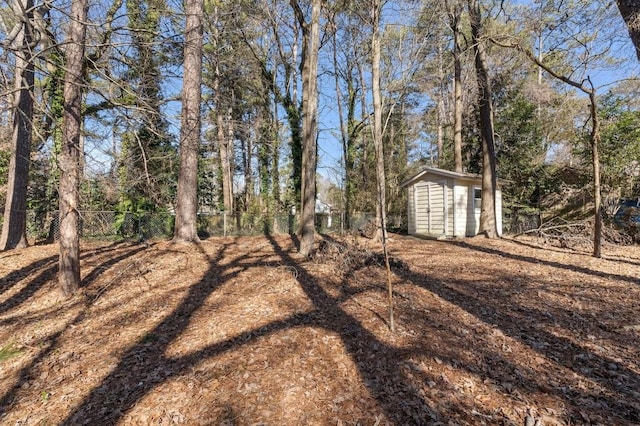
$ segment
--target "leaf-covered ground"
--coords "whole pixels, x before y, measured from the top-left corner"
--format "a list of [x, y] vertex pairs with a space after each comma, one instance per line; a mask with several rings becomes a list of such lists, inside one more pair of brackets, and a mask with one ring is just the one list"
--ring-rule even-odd
[[96, 424], [275, 425], [438, 425], [522, 425], [526, 423], [627, 425], [640, 423], [640, 247], [606, 247], [604, 259], [594, 259], [584, 252], [541, 246], [532, 240], [488, 240], [481, 238], [450, 241], [430, 241], [395, 235], [391, 243], [396, 332], [389, 332], [385, 269], [379, 266], [379, 249], [362, 240], [323, 243], [313, 260], [300, 259], [290, 236], [210, 238], [197, 247], [169, 244], [85, 243], [82, 250], [82, 293], [70, 300], [61, 300], [56, 287], [57, 245], [46, 245], [0, 254], [0, 349], [6, 356], [0, 362], [0, 423], [10, 425]]

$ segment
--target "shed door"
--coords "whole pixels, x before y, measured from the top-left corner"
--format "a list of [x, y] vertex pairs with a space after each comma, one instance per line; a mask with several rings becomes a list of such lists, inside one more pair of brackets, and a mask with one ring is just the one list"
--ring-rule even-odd
[[422, 182], [415, 184], [414, 201], [415, 225], [417, 234], [427, 234], [429, 227], [429, 185]]
[[434, 235], [444, 235], [446, 222], [445, 219], [445, 197], [444, 182], [430, 182], [428, 186], [429, 205], [428, 214], [428, 233]]

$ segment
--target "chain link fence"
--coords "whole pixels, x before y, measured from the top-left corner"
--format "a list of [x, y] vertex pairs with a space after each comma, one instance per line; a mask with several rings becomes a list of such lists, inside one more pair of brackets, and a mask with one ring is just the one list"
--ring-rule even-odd
[[[128, 238], [145, 239], [159, 238], [170, 236], [173, 231], [173, 216], [168, 213], [121, 213], [113, 211], [79, 211], [79, 234], [81, 238], [94, 239]], [[27, 211], [27, 235], [38, 240], [53, 241], [59, 238], [59, 211], [42, 213]]]
[[533, 212], [529, 211], [525, 212], [520, 212], [514, 209], [512, 210], [504, 208], [503, 213], [503, 233], [506, 235], [517, 235], [532, 230], [537, 229], [541, 223], [541, 216], [540, 212]]
[[[166, 212], [121, 213], [114, 211], [80, 211], [79, 231], [81, 238], [94, 239], [135, 239], [140, 240], [172, 238], [175, 219], [173, 214]], [[198, 233], [201, 238], [206, 238], [211, 236], [280, 234], [295, 233], [299, 224], [299, 214], [293, 215], [285, 213], [267, 216], [240, 212], [234, 213], [219, 212], [221, 213], [202, 213], [198, 215]], [[356, 231], [375, 218], [374, 213], [352, 213], [349, 220], [350, 226], [346, 225], [344, 212], [334, 212], [315, 215], [316, 230], [320, 233], [343, 233], [352, 230]], [[59, 216], [57, 211], [47, 212], [27, 211], [27, 236], [40, 241], [55, 241], [59, 235]], [[540, 213], [505, 211], [503, 227], [504, 233], [513, 235], [538, 228], [540, 224]], [[387, 229], [396, 232], [403, 232], [407, 230], [406, 217], [398, 215], [387, 217]]]
[[[79, 211], [79, 233], [82, 239], [133, 239], [142, 240], [172, 238], [175, 216], [167, 212], [122, 213], [114, 211]], [[213, 236], [282, 234], [296, 233], [299, 223], [299, 214], [255, 215], [241, 212], [235, 213], [199, 213], [197, 225], [199, 237], [204, 238]], [[345, 222], [345, 216], [342, 211], [315, 215], [316, 230], [320, 233], [343, 233], [349, 230], [357, 230], [375, 217], [374, 213], [353, 213], [349, 219], [350, 227]], [[29, 237], [41, 241], [56, 241], [59, 236], [59, 215], [57, 211], [43, 212], [27, 211], [27, 233]], [[387, 221], [389, 229], [396, 230], [406, 229], [406, 220], [400, 216], [390, 216]]]

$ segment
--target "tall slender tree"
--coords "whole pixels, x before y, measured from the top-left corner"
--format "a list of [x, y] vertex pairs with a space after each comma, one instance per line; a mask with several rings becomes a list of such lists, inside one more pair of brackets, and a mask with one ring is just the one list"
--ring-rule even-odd
[[88, 8], [88, 0], [72, 0], [68, 38], [66, 46], [66, 71], [64, 89], [64, 102], [62, 148], [59, 161], [61, 174], [59, 187], [60, 211], [60, 230], [59, 283], [63, 296], [69, 297], [75, 294], [80, 284], [79, 234], [78, 230], [79, 210], [79, 189], [81, 146], [82, 110], [85, 40], [86, 42], [86, 27]]
[[201, 128], [200, 112], [202, 93], [202, 65], [203, 31], [202, 23], [203, 11], [203, 0], [187, 0], [185, 4], [186, 24], [184, 51], [184, 66], [182, 100], [182, 115], [180, 135], [180, 171], [178, 185], [174, 242], [195, 242], [199, 240], [197, 233], [197, 188], [198, 156]]
[[482, 16], [478, 0], [468, 0], [468, 9], [471, 26], [471, 39], [475, 58], [474, 62], [478, 87], [479, 116], [482, 147], [482, 191], [480, 221], [480, 227], [479, 232], [489, 238], [494, 238], [498, 236], [496, 216], [496, 196], [497, 182], [493, 116], [492, 95], [490, 79], [488, 73], [485, 45], [482, 35]]
[[377, 187], [376, 220], [376, 236], [382, 244], [387, 274], [389, 321], [390, 331], [395, 331], [393, 304], [393, 292], [391, 282], [390, 267], [387, 249], [386, 210], [386, 180], [383, 141], [383, 127], [382, 114], [383, 108], [380, 81], [381, 44], [380, 35], [380, 28], [382, 8], [382, 0], [373, 0], [371, 4], [372, 30], [371, 44], [372, 66], [372, 92], [374, 116], [372, 126], [372, 131], [376, 157]]
[[6, 40], [11, 44], [15, 54], [13, 122], [13, 129], [11, 139], [11, 153], [8, 177], [8, 185], [2, 230], [0, 237], [0, 250], [5, 250], [24, 247], [27, 245], [26, 226], [27, 193], [32, 134], [34, 77], [34, 41], [35, 37], [33, 24], [34, 12], [34, 0], [15, 0], [13, 7], [16, 14], [16, 25], [12, 32], [16, 34], [14, 40]]
[[451, 29], [453, 33], [453, 57], [454, 67], [453, 90], [454, 100], [453, 107], [453, 134], [454, 156], [454, 168], [456, 172], [463, 172], [462, 155], [462, 131], [463, 111], [462, 88], [462, 38], [463, 38], [461, 25], [462, 13], [463, 9], [460, 4], [460, 0], [445, 0], [446, 7], [448, 12]]
[[[355, 168], [359, 149], [360, 135], [368, 121], [356, 118], [359, 95], [362, 91], [356, 65], [364, 54], [359, 48], [362, 41], [358, 29], [361, 22], [357, 15], [348, 10], [331, 14], [333, 68], [336, 91], [336, 102], [338, 110], [344, 167], [344, 227], [350, 230], [352, 213], [356, 207], [356, 200], [358, 189], [363, 190], [358, 184], [358, 174]], [[345, 16], [343, 20], [338, 21], [341, 14]]]
[[373, 0], [371, 9], [372, 17], [371, 53], [372, 57], [372, 67], [371, 78], [372, 84], [373, 114], [372, 133], [374, 145], [376, 162], [377, 193], [376, 212], [376, 239], [381, 240], [386, 239], [386, 181], [383, 142], [383, 125], [382, 116], [383, 108], [382, 101], [380, 68], [381, 60], [381, 49], [380, 24], [382, 4], [379, 0]]
[[222, 54], [224, 41], [220, 29], [223, 25], [219, 6], [215, 3], [210, 14], [210, 48], [213, 58], [211, 82], [211, 89], [213, 93], [214, 111], [216, 123], [216, 138], [218, 155], [220, 164], [223, 208], [226, 212], [230, 213], [234, 210], [233, 189], [233, 133], [228, 131], [232, 117], [232, 112], [230, 107], [223, 107], [223, 78], [221, 62], [223, 61]]
[[594, 223], [593, 256], [599, 258], [602, 253], [602, 230], [603, 226], [602, 217], [602, 205], [600, 161], [599, 145], [601, 136], [600, 133], [600, 123], [598, 114], [596, 90], [591, 79], [588, 78], [582, 81], [576, 81], [560, 72], [555, 70], [550, 66], [540, 61], [538, 56], [535, 55], [530, 51], [517, 44], [511, 45], [500, 44], [500, 45], [512, 47], [522, 52], [532, 61], [538, 66], [555, 78], [581, 91], [589, 97], [589, 109], [591, 125], [590, 138], [590, 142], [593, 178], [592, 184], [594, 201]]
[[302, 60], [302, 157], [301, 218], [300, 228], [301, 238], [299, 251], [303, 256], [308, 256], [312, 250], [315, 239], [315, 208], [316, 186], [317, 147], [318, 120], [318, 59], [320, 39], [319, 35], [320, 25], [321, 0], [312, 0], [310, 20], [307, 22], [301, 7], [297, 0], [289, 0], [303, 33]]

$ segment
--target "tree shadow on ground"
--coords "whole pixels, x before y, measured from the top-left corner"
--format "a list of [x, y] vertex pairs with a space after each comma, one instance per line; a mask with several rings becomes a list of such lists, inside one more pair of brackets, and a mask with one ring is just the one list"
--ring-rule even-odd
[[[225, 258], [225, 253], [230, 244], [220, 247], [216, 257], [209, 260], [209, 269], [202, 279], [190, 287], [188, 293], [177, 308], [146, 335], [155, 337], [150, 340], [142, 339], [131, 347], [122, 355], [118, 364], [110, 374], [84, 398], [81, 404], [65, 419], [64, 424], [93, 424], [110, 425], [117, 424], [142, 398], [156, 387], [171, 378], [185, 372], [207, 357], [230, 350], [260, 336], [291, 326], [288, 321], [251, 331], [182, 357], [172, 358], [164, 354], [167, 349], [187, 328], [190, 321], [197, 311], [202, 308], [207, 298], [227, 282], [239, 274], [242, 268], [233, 269], [239, 266], [247, 268], [258, 263], [243, 264], [242, 261], [249, 259], [249, 255], [244, 255], [223, 266], [219, 263]], [[136, 388], [128, 388], [128, 383], [140, 383]]]
[[[424, 424], [435, 421], [440, 415], [427, 402], [416, 387], [404, 378], [403, 365], [406, 355], [405, 350], [395, 348], [382, 342], [357, 320], [339, 306], [345, 297], [344, 293], [333, 298], [322, 286], [315, 277], [299, 264], [271, 238], [269, 238], [275, 252], [287, 265], [295, 266], [298, 271], [298, 281], [308, 298], [321, 314], [316, 325], [339, 335], [346, 350], [356, 366], [362, 381], [388, 418], [401, 424]], [[375, 362], [370, 358], [376, 354]], [[343, 280], [343, 288], [347, 288]]]
[[459, 247], [515, 260], [537, 264], [542, 264], [554, 268], [562, 270], [568, 270], [574, 272], [578, 272], [589, 275], [602, 278], [609, 278], [623, 281], [635, 284], [640, 284], [640, 278], [623, 275], [607, 273], [579, 266], [565, 264], [555, 261], [543, 260], [528, 256], [506, 252], [492, 248], [475, 245], [465, 241], [446, 241], [446, 244], [455, 245]]
[[[329, 295], [309, 272], [272, 238], [267, 237], [278, 259], [279, 264], [293, 268], [297, 271], [296, 279], [313, 305], [311, 311], [304, 313], [295, 313], [287, 317], [250, 330], [183, 356], [171, 357], [165, 355], [167, 349], [187, 328], [191, 318], [203, 307], [205, 300], [227, 282], [238, 275], [238, 265], [245, 269], [260, 265], [262, 259], [245, 255], [221, 265], [227, 246], [220, 247], [216, 257], [210, 260], [209, 270], [199, 282], [189, 288], [188, 293], [179, 306], [151, 331], [146, 334], [156, 336], [152, 341], [141, 340], [130, 348], [121, 356], [117, 366], [83, 400], [64, 420], [63, 424], [93, 424], [97, 421], [103, 425], [117, 424], [146, 395], [154, 389], [171, 378], [185, 373], [204, 360], [226, 352], [236, 350], [262, 337], [281, 331], [302, 327], [320, 327], [339, 335], [349, 355], [353, 359], [363, 383], [377, 401], [382, 411], [391, 419], [401, 424], [426, 424], [438, 417], [421, 396], [419, 390], [403, 378], [402, 370], [403, 351], [384, 344], [354, 318], [341, 309], [338, 301]], [[140, 383], [136, 388], [126, 387], [127, 383]], [[373, 353], [379, 356], [374, 363], [371, 358]]]
[[[11, 273], [4, 279], [6, 287], [3, 292], [13, 287], [18, 284], [25, 274], [36, 273], [37, 275], [29, 280], [27, 284], [23, 287], [15, 294], [0, 303], [0, 314], [4, 313], [14, 308], [23, 303], [34, 295], [45, 284], [54, 280], [58, 270], [58, 254], [33, 263], [17, 271]], [[90, 257], [112, 253], [120, 248], [122, 244], [114, 243], [114, 244], [84, 253], [80, 257], [81, 260], [85, 260]], [[128, 251], [121, 256], [111, 257], [109, 261], [104, 263], [100, 268], [105, 269], [144, 249], [144, 246], [140, 246], [132, 252]], [[100, 274], [100, 270], [94, 270], [86, 277], [81, 281], [81, 286], [87, 286]]]
[[[225, 265], [221, 265], [226, 246], [220, 249], [216, 258], [210, 260], [210, 269], [197, 284], [193, 285], [180, 305], [157, 326], [146, 335], [156, 336], [152, 341], [141, 340], [123, 354], [116, 368], [93, 389], [63, 423], [68, 424], [90, 424], [98, 421], [105, 425], [117, 424], [140, 401], [155, 388], [173, 377], [187, 373], [194, 366], [209, 358], [241, 348], [262, 337], [298, 327], [321, 328], [338, 336], [356, 368], [362, 383], [377, 403], [378, 408], [395, 424], [418, 425], [434, 423], [457, 415], [463, 418], [473, 411], [478, 415], [490, 415], [479, 408], [458, 401], [446, 404], [427, 400], [422, 389], [430, 381], [444, 387], [452, 386], [434, 375], [415, 370], [409, 373], [412, 364], [411, 357], [437, 357], [453, 365], [457, 363], [454, 350], [435, 350], [429, 346], [429, 336], [425, 336], [425, 343], [411, 348], [397, 348], [383, 342], [340, 306], [356, 295], [366, 291], [384, 291], [384, 286], [370, 285], [359, 289], [348, 286], [351, 274], [342, 280], [340, 294], [332, 297], [300, 259], [296, 259], [273, 238], [267, 237], [281, 265], [296, 269], [296, 280], [314, 307], [309, 312], [296, 314], [250, 330], [183, 356], [171, 357], [165, 355], [167, 349], [186, 329], [190, 320], [203, 305], [205, 300], [238, 273], [232, 270], [241, 264], [244, 269], [261, 265], [260, 259], [253, 258], [250, 263], [241, 263], [250, 256], [242, 256]], [[486, 358], [505, 365], [509, 363], [495, 353], [487, 352]], [[494, 373], [493, 379], [503, 381], [508, 378]], [[532, 380], [525, 386], [529, 389], [535, 388], [536, 382]], [[127, 388], [127, 383], [141, 383], [137, 388]], [[470, 373], [480, 374], [482, 370], [469, 368]], [[464, 347], [464, 339], [460, 338], [455, 344]], [[381, 321], [387, 322], [380, 314], [374, 312]], [[426, 323], [431, 320], [426, 316], [420, 320]], [[447, 392], [455, 393], [455, 389], [451, 388]], [[449, 327], [442, 323], [441, 328]]]
[[[541, 391], [553, 395], [564, 402], [572, 416], [571, 423], [585, 422], [585, 418], [598, 418], [603, 410], [616, 414], [621, 424], [635, 424], [640, 421], [640, 407], [635, 402], [637, 394], [635, 390], [640, 388], [640, 374], [604, 353], [598, 353], [567, 338], [548, 331], [547, 327], [559, 327], [570, 333], [572, 329], [567, 312], [556, 312], [550, 307], [550, 312], [542, 312], [513, 302], [510, 296], [477, 283], [457, 279], [454, 275], [446, 280], [415, 271], [397, 271], [402, 279], [427, 290], [484, 322], [495, 327], [510, 338], [524, 345], [567, 372], [567, 377], [552, 377], [514, 365], [499, 354], [486, 353], [487, 364], [480, 370], [490, 379], [496, 381], [513, 381], [515, 388], [523, 392]], [[560, 269], [568, 269], [598, 277], [609, 278], [636, 283], [631, 277], [603, 273], [585, 268], [573, 268], [558, 262], [545, 261], [462, 242], [443, 243], [505, 257], [524, 262], [534, 262]], [[600, 386], [603, 392], [587, 392], [581, 384], [583, 380], [590, 381]], [[511, 379], [503, 371], [514, 371]], [[531, 279], [524, 274], [522, 279]]]
[[[538, 250], [551, 251], [564, 254], [567, 254], [567, 251], [551, 246], [532, 243], [523, 241], [511, 237], [508, 241], [514, 244]], [[617, 256], [608, 255], [607, 253], [602, 254], [602, 259], [623, 263], [635, 266], [640, 266], [640, 259], [632, 259], [624, 258]], [[592, 251], [578, 251], [571, 248], [573, 254], [592, 257]], [[606, 252], [606, 249], [602, 250]]]
[[45, 267], [49, 267], [57, 263], [58, 255], [54, 255], [34, 262], [20, 269], [12, 271], [4, 277], [0, 279], [0, 294], [14, 287], [22, 279], [40, 269]]
[[[350, 275], [341, 281], [339, 295], [332, 295], [301, 259], [296, 258], [274, 238], [266, 237], [278, 260], [267, 261], [264, 257], [249, 253], [227, 260], [226, 253], [235, 241], [220, 246], [215, 257], [210, 257], [201, 249], [208, 262], [208, 269], [202, 278], [188, 288], [187, 293], [176, 308], [147, 333], [143, 338], [123, 350], [115, 367], [83, 399], [68, 415], [61, 424], [93, 424], [110, 425], [122, 422], [126, 414], [156, 388], [171, 379], [189, 372], [196, 365], [207, 359], [245, 347], [263, 337], [299, 327], [321, 328], [339, 337], [363, 384], [387, 418], [397, 424], [428, 424], [446, 420], [456, 414], [468, 419], [473, 410], [481, 416], [493, 414], [475, 406], [452, 399], [446, 403], [429, 399], [423, 391], [431, 383], [453, 394], [457, 391], [453, 385], [436, 375], [423, 371], [413, 364], [414, 357], [435, 357], [480, 378], [502, 383], [513, 381], [513, 390], [528, 394], [549, 386], [544, 379], [511, 360], [497, 349], [482, 347], [467, 348], [469, 339], [445, 321], [434, 323], [428, 312], [410, 312], [418, 322], [432, 323], [432, 335], [424, 334], [422, 341], [408, 348], [398, 347], [383, 342], [343, 307], [354, 295], [373, 290], [384, 291], [384, 287], [372, 284], [356, 288], [349, 286]], [[602, 363], [613, 362], [604, 355], [589, 352], [586, 358], [574, 358], [589, 351], [564, 338], [556, 336], [538, 327], [522, 327], [520, 315], [508, 310], [509, 302], [502, 294], [470, 295], [458, 289], [475, 285], [452, 277], [446, 281], [436, 279], [428, 274], [407, 270], [394, 271], [409, 285], [424, 289], [457, 306], [487, 324], [494, 325], [506, 335], [520, 342], [546, 358], [581, 377], [594, 381], [607, 390], [601, 395], [583, 391], [577, 387], [565, 390], [551, 386], [548, 392], [563, 400], [576, 416], [573, 420], [579, 423], [577, 400], [581, 398], [603, 403], [618, 410], [621, 419], [631, 423], [635, 415], [632, 405], [627, 403], [631, 395], [628, 387], [640, 383], [637, 373], [620, 364], [615, 372], [624, 385], [617, 388], [598, 368]], [[247, 268], [277, 264], [296, 270], [295, 280], [311, 303], [312, 308], [243, 332], [182, 356], [170, 356], [169, 347], [188, 329], [190, 321], [205, 305], [206, 300]], [[10, 405], [21, 386], [29, 381], [37, 368], [56, 348], [61, 335], [71, 325], [81, 323], [87, 310], [83, 311], [48, 339], [48, 346], [27, 366], [21, 370], [18, 382], [0, 401], [0, 412]], [[464, 350], [477, 351], [485, 361], [480, 365], [472, 365], [458, 354]], [[522, 315], [543, 323], [549, 319], [540, 312], [523, 308]], [[235, 418], [238, 409], [229, 405], [224, 415], [216, 420], [220, 423]], [[438, 333], [445, 336], [444, 344], [437, 348], [431, 345]], [[563, 386], [573, 387], [575, 379], [563, 378]], [[119, 262], [109, 262], [109, 268], [114, 269]], [[586, 414], [596, 416], [595, 408]], [[99, 264], [94, 271], [105, 271]], [[532, 261], [524, 256], [521, 261]]]
[[[80, 323], [84, 320], [88, 305], [81, 295], [65, 303], [64, 307], [68, 309], [79, 306], [85, 307], [75, 317], [64, 325], [57, 331], [43, 339], [40, 343], [40, 352], [33, 358], [29, 364], [20, 370], [16, 384], [0, 398], [0, 414], [4, 413], [13, 402], [20, 387], [32, 380], [32, 375], [38, 365], [47, 359], [58, 346], [58, 341], [67, 329]], [[54, 279], [57, 271], [57, 261], [53, 265], [51, 261], [42, 263], [43, 269], [18, 293], [0, 305], [0, 314], [27, 300], [44, 284]], [[112, 257], [111, 253], [123, 247], [128, 248], [119, 243], [115, 243], [96, 250], [88, 251], [82, 255], [80, 259], [85, 259], [99, 255], [108, 255], [108, 261], [101, 263], [98, 269], [103, 272], [109, 268], [113, 268], [126, 259], [145, 248], [145, 246], [134, 246], [132, 250], [125, 250], [120, 256]], [[98, 275], [90, 273], [83, 282], [83, 286], [88, 286]], [[46, 320], [46, 317], [57, 314], [49, 312], [30, 320]], [[34, 265], [32, 264], [22, 270]]]

